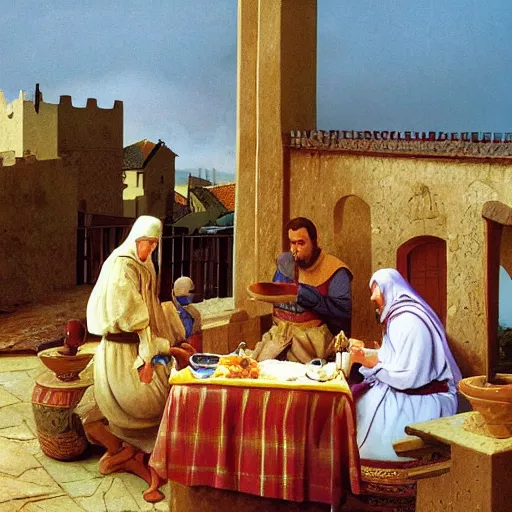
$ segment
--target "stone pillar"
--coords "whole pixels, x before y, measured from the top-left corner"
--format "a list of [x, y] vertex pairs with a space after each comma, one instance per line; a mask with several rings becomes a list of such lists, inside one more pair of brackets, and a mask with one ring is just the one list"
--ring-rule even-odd
[[282, 234], [290, 191], [288, 180], [283, 178], [283, 163], [284, 157], [282, 135], [294, 129], [311, 129], [316, 127], [316, 29], [317, 19], [316, 0], [238, 0], [238, 79], [237, 102], [237, 153], [234, 292], [235, 306], [247, 309], [251, 315], [269, 312], [268, 305], [247, 300], [246, 287], [252, 282], [270, 280], [275, 270], [275, 259], [282, 249]]

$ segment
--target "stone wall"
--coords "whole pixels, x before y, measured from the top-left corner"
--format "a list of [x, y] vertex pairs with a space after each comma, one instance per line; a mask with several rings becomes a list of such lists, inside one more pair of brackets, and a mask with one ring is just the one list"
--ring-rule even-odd
[[16, 164], [11, 166], [0, 166], [0, 271], [0, 302], [2, 306], [32, 301], [55, 290], [73, 286], [76, 281], [76, 205], [77, 199], [76, 180], [77, 170], [68, 162], [62, 159], [38, 161], [33, 158], [16, 159]]
[[61, 96], [58, 108], [58, 147], [60, 156], [65, 156], [73, 161], [73, 165], [78, 168], [78, 199], [81, 209], [90, 213], [123, 216], [123, 206], [122, 193], [123, 189], [122, 176], [123, 152], [123, 103], [116, 100], [112, 109], [98, 108], [96, 99], [89, 98], [85, 108], [73, 107], [71, 96]]
[[25, 100], [23, 91], [14, 102], [7, 104], [0, 90], [0, 152], [14, 151], [16, 158], [34, 154], [38, 160], [55, 159], [60, 156], [64, 157], [78, 169], [78, 208], [91, 213], [123, 216], [122, 194], [123, 130], [123, 103], [116, 100], [112, 109], [98, 108], [96, 99], [88, 98], [86, 108], [73, 107], [71, 96], [61, 96], [59, 104], [50, 104], [40, 100], [37, 112], [34, 102]]
[[172, 217], [173, 213], [175, 176], [175, 155], [167, 146], [161, 145], [144, 168], [144, 194], [146, 201], [146, 213], [159, 218]]
[[54, 159], [58, 158], [59, 149], [58, 144], [58, 105], [46, 103], [40, 100], [37, 113], [33, 101], [23, 101], [24, 116], [23, 125], [23, 145], [24, 153], [20, 157], [29, 154], [35, 155], [38, 160]]
[[23, 157], [23, 106], [24, 96], [22, 91], [17, 99], [10, 103], [6, 103], [4, 93], [0, 90], [0, 152], [14, 151], [16, 156]]
[[[370, 153], [352, 154], [327, 149], [301, 146], [302, 149], [290, 149], [290, 216], [309, 216], [317, 225], [322, 246], [347, 262], [354, 272], [354, 303], [360, 305], [369, 300], [368, 282], [372, 272], [382, 267], [396, 267], [396, 249], [412, 238], [424, 235], [439, 237], [447, 242], [447, 329], [452, 348], [464, 374], [476, 374], [483, 371], [486, 342], [484, 276], [485, 268], [485, 243], [482, 207], [486, 201], [496, 200], [512, 205], [512, 161], [472, 158], [404, 158], [397, 156], [374, 156]], [[368, 309], [354, 321], [354, 334], [371, 337], [376, 335], [373, 312]], [[503, 147], [511, 144], [499, 143]]]

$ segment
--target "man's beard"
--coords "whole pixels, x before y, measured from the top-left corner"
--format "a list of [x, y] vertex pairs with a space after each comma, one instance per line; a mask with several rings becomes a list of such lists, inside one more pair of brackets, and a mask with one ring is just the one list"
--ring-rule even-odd
[[321, 250], [318, 246], [313, 249], [313, 254], [309, 260], [305, 260], [299, 259], [295, 260], [296, 264], [302, 269], [306, 269], [310, 267], [315, 263], [318, 258], [320, 254]]

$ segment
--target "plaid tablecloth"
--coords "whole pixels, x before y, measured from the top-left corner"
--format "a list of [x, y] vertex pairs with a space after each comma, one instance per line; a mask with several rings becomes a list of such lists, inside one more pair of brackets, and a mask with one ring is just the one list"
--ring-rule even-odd
[[221, 489], [232, 490], [272, 498], [301, 502], [337, 503], [348, 490], [359, 494], [360, 475], [359, 458], [356, 441], [354, 408], [350, 395], [340, 392], [280, 389], [197, 384], [193, 385], [175, 385], [171, 389], [166, 408], [150, 463], [161, 477], [189, 486], [203, 485]]

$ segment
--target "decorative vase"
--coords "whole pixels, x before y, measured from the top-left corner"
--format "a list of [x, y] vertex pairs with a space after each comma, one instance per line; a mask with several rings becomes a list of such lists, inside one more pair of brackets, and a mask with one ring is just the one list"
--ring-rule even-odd
[[58, 354], [56, 349], [48, 349], [38, 354], [43, 363], [49, 368], [37, 377], [32, 397], [32, 406], [40, 445], [43, 452], [48, 456], [58, 460], [71, 460], [82, 454], [89, 445], [80, 420], [74, 410], [89, 386], [93, 384], [92, 378], [88, 375], [79, 376], [92, 358], [92, 353], [77, 354], [76, 356], [62, 356]]

